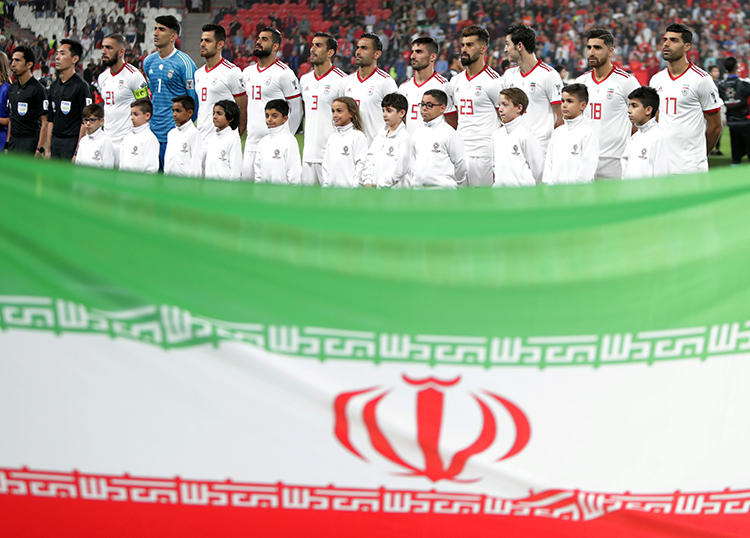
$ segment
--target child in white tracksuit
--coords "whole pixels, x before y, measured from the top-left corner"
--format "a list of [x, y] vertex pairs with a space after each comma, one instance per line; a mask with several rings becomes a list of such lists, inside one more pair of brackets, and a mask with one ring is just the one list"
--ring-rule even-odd
[[259, 141], [254, 162], [254, 176], [255, 182], [262, 182], [286, 184], [300, 184], [301, 162], [299, 146], [295, 137], [289, 130], [287, 123], [289, 114], [289, 105], [284, 99], [274, 99], [266, 103], [265, 110], [266, 125], [270, 131]]
[[159, 171], [159, 154], [160, 146], [158, 140], [151, 130], [149, 122], [153, 111], [152, 103], [146, 98], [134, 101], [131, 105], [131, 120], [134, 128], [123, 139], [120, 145], [119, 166], [120, 170], [155, 173]]
[[115, 153], [109, 136], [106, 135], [101, 128], [103, 123], [103, 109], [101, 105], [97, 104], [92, 104], [83, 108], [82, 113], [86, 135], [81, 138], [76, 153], [74, 162], [78, 165], [83, 165], [111, 169], [115, 167]]
[[168, 134], [164, 160], [164, 174], [193, 177], [202, 177], [202, 137], [192, 121], [195, 105], [194, 101], [189, 95], [182, 95], [173, 99], [172, 111], [176, 127], [170, 130]]
[[336, 132], [330, 135], [324, 149], [321, 183], [322, 186], [355, 187], [362, 185], [362, 174], [366, 159], [368, 144], [367, 138], [363, 131], [362, 123], [357, 104], [351, 97], [339, 97], [332, 102], [332, 113]]
[[494, 133], [492, 146], [493, 150], [494, 186], [533, 186], [541, 181], [544, 163], [544, 154], [537, 137], [532, 134], [525, 126], [524, 114], [528, 106], [528, 98], [523, 90], [519, 88], [507, 88], [500, 92], [498, 103], [498, 115], [502, 123], [501, 127]]
[[662, 131], [655, 118], [659, 108], [660, 98], [655, 89], [645, 86], [636, 89], [628, 95], [629, 101], [628, 114], [632, 123], [638, 130], [628, 141], [621, 159], [623, 179], [630, 179], [660, 176], [667, 176], [670, 172], [670, 152]]
[[408, 102], [405, 96], [398, 93], [392, 93], [384, 96], [381, 104], [383, 111], [383, 116], [386, 126], [374, 139], [369, 148], [363, 174], [363, 183], [367, 186], [374, 186], [378, 188], [401, 188], [409, 186], [409, 181], [411, 158], [411, 139], [405, 125], [404, 121], [408, 108]]
[[241, 176], [243, 154], [238, 130], [240, 119], [240, 111], [238, 105], [232, 100], [221, 100], [214, 104], [213, 120], [216, 130], [205, 139], [203, 151], [203, 176], [208, 179], [217, 179], [240, 180]]

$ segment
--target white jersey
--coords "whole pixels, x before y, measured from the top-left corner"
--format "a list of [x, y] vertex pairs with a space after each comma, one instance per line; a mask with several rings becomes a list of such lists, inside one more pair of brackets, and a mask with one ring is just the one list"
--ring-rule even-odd
[[210, 68], [205, 65], [196, 70], [194, 75], [195, 87], [199, 102], [196, 126], [204, 139], [216, 130], [213, 122], [213, 105], [220, 100], [236, 100], [236, 98], [246, 94], [242, 71], [235, 65], [222, 58], [214, 67]]
[[356, 187], [361, 185], [362, 175], [368, 149], [368, 142], [366, 136], [362, 131], [356, 130], [351, 122], [343, 127], [337, 127], [334, 133], [329, 137], [324, 152], [324, 158], [322, 162], [322, 172], [321, 185], [325, 187], [333, 186], [338, 187]]
[[442, 115], [428, 122], [423, 122], [422, 126], [412, 135], [412, 158], [413, 166], [411, 183], [413, 187], [442, 188], [455, 188], [460, 185], [465, 185], [467, 172], [464, 145], [462, 139], [451, 126], [446, 123]]
[[104, 116], [104, 129], [113, 144], [117, 144], [133, 129], [130, 115], [132, 102], [139, 98], [148, 98], [148, 87], [144, 77], [140, 71], [130, 64], [125, 63], [117, 73], [112, 74], [110, 69], [105, 69], [99, 76], [97, 80], [100, 92], [103, 100]]
[[619, 159], [622, 155], [632, 132], [632, 125], [628, 116], [628, 95], [641, 85], [636, 78], [618, 67], [613, 67], [609, 74], [601, 80], [596, 80], [594, 70], [587, 72], [577, 78], [575, 82], [584, 84], [587, 88], [589, 97], [588, 106], [584, 115], [591, 120], [598, 139], [600, 150], [600, 159]]
[[545, 164], [542, 178], [542, 182], [549, 185], [556, 184], [583, 183], [593, 182], [598, 164], [599, 156], [598, 140], [590, 120], [581, 115], [571, 120], [564, 120], [564, 124], [555, 129], [549, 143], [545, 159]]
[[243, 156], [239, 131], [226, 126], [222, 131], [214, 131], [203, 143], [203, 176], [208, 179], [220, 179], [239, 180], [241, 176]]
[[301, 96], [297, 79], [292, 70], [277, 59], [273, 64], [265, 68], [261, 69], [257, 63], [252, 64], [245, 68], [243, 72], [245, 87], [248, 96], [247, 113], [247, 134], [245, 144], [245, 151], [255, 151], [259, 140], [268, 133], [265, 122], [265, 104], [272, 99], [280, 99], [289, 101], [290, 113], [287, 124], [290, 131], [293, 135], [299, 126], [301, 118], [293, 108], [299, 106], [299, 102], [291, 102]]
[[493, 147], [494, 186], [533, 186], [541, 181], [544, 163], [544, 155], [537, 139], [525, 126], [525, 116], [520, 116], [502, 126], [492, 135]]
[[375, 186], [379, 188], [408, 187], [411, 161], [411, 139], [405, 125], [401, 122], [394, 132], [390, 133], [387, 128], [376, 137], [370, 146], [363, 172], [363, 184]]
[[79, 142], [76, 153], [75, 164], [95, 167], [112, 169], [115, 165], [115, 156], [113, 147], [109, 136], [100, 128], [92, 134], [83, 136]]
[[355, 100], [359, 107], [364, 131], [368, 140], [368, 145], [385, 127], [381, 104], [384, 96], [397, 91], [397, 86], [393, 78], [383, 70], [376, 68], [367, 78], [361, 79], [358, 70], [346, 77], [344, 85], [344, 95]]
[[497, 115], [497, 110], [499, 95], [501, 89], [501, 78], [495, 71], [485, 65], [482, 71], [473, 77], [469, 77], [466, 69], [454, 77], [449, 81], [454, 94], [455, 104], [458, 114], [458, 123], [457, 130], [462, 139], [465, 150], [467, 156], [476, 156], [491, 157], [492, 152], [491, 135], [498, 128], [499, 122]]
[[651, 119], [642, 126], [638, 126], [638, 131], [629, 139], [622, 157], [622, 178], [627, 179], [664, 176], [670, 174], [669, 163], [669, 147], [659, 123], [655, 119]]
[[160, 145], [158, 140], [151, 130], [149, 122], [137, 127], [131, 127], [131, 131], [123, 138], [120, 144], [119, 161], [119, 169], [141, 172], [147, 172], [156, 173], [159, 169], [159, 159]]
[[398, 88], [398, 92], [407, 98], [408, 106], [406, 117], [406, 126], [410, 135], [424, 124], [420, 111], [420, 103], [424, 94], [427, 90], [436, 89], [445, 92], [448, 98], [448, 103], [444, 115], [456, 114], [456, 109], [454, 101], [453, 89], [449, 81], [437, 72], [434, 72], [426, 81], [421, 84], [417, 84], [414, 76], [405, 82]]
[[300, 79], [300, 85], [304, 108], [305, 123], [304, 132], [303, 161], [310, 163], [322, 163], [324, 147], [328, 139], [335, 131], [332, 116], [331, 106], [334, 99], [344, 95], [344, 83], [347, 75], [339, 69], [332, 66], [325, 74], [318, 78], [313, 70], [305, 74]]
[[651, 77], [650, 86], [656, 89], [660, 97], [659, 114], [659, 123], [669, 146], [670, 154], [670, 173], [704, 172], [708, 170], [706, 146], [704, 113], [719, 111], [723, 103], [719, 96], [718, 91], [709, 74], [690, 63], [685, 73], [673, 78], [667, 67]]
[[503, 74], [503, 88], [509, 88], [513, 87], [522, 89], [526, 94], [529, 100], [526, 116], [526, 125], [529, 130], [536, 135], [543, 149], [546, 148], [555, 126], [555, 118], [553, 106], [561, 103], [561, 93], [563, 85], [561, 78], [558, 72], [540, 59], [528, 73], [522, 73], [519, 66], [511, 67]]
[[191, 120], [187, 122], [170, 130], [167, 136], [167, 144], [164, 157], [164, 174], [193, 177], [202, 177], [202, 146], [203, 138]]
[[289, 131], [287, 126], [283, 124], [269, 130], [269, 134], [262, 138], [259, 143], [254, 163], [254, 182], [262, 182], [282, 184], [300, 184], [301, 164], [299, 146], [295, 137]]

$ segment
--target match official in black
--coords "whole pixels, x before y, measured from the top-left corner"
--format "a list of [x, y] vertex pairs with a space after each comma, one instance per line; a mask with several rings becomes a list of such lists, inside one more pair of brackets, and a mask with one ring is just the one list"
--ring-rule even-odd
[[92, 96], [89, 86], [76, 72], [76, 67], [83, 54], [82, 46], [79, 42], [67, 39], [62, 39], [55, 55], [55, 64], [58, 77], [50, 88], [47, 136], [47, 155], [64, 159], [71, 160], [75, 152], [79, 140], [85, 132], [82, 120], [82, 112], [84, 107], [92, 103]]
[[43, 156], [45, 152], [43, 145], [46, 136], [47, 116], [47, 96], [42, 84], [31, 75], [34, 64], [34, 54], [30, 48], [25, 46], [18, 46], [13, 50], [10, 68], [16, 79], [11, 85], [8, 91], [8, 98], [10, 118], [7, 147], [9, 152], [22, 153]]

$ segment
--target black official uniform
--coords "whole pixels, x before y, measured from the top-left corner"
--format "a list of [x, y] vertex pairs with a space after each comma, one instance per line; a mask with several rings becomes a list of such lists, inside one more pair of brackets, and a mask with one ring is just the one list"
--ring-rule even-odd
[[47, 113], [48, 104], [46, 92], [40, 82], [31, 76], [24, 86], [17, 80], [11, 84], [8, 93], [8, 103], [10, 115], [10, 141], [8, 145], [9, 151], [23, 153], [34, 154], [38, 146], [42, 116]]
[[750, 160], [750, 118], [748, 118], [748, 98], [750, 98], [750, 83], [741, 79], [736, 75], [730, 75], [719, 84], [719, 93], [726, 107], [726, 118], [730, 131], [732, 159], [732, 163], [739, 163], [745, 154]]
[[82, 120], [82, 109], [93, 102], [89, 85], [75, 72], [64, 84], [59, 77], [53, 84], [50, 89], [48, 117], [48, 121], [54, 123], [52, 132], [50, 153], [52, 157], [57, 157], [69, 160], [73, 157], [78, 143]]

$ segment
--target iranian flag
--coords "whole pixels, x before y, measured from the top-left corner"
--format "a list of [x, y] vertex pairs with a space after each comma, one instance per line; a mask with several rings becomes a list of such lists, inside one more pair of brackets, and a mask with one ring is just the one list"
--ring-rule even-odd
[[7, 157], [0, 178], [0, 534], [4, 536], [478, 536], [749, 535], [750, 469], [745, 463], [750, 443], [750, 390], [750, 236], [746, 231], [750, 189], [740, 169], [704, 176], [578, 186], [436, 192], [332, 190], [212, 182], [99, 171]]

